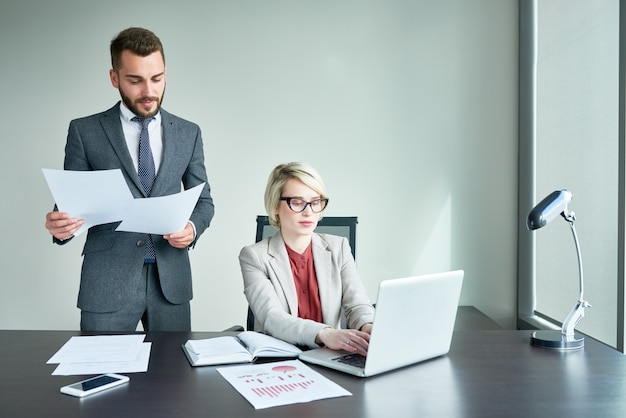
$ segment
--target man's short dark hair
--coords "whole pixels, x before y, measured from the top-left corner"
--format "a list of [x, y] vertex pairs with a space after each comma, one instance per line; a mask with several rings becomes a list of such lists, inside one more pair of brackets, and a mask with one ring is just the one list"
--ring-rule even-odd
[[117, 72], [121, 66], [121, 55], [124, 50], [128, 50], [138, 56], [145, 57], [155, 52], [160, 52], [165, 64], [165, 60], [162, 43], [159, 38], [151, 31], [143, 28], [131, 27], [120, 32], [111, 42], [110, 48], [112, 68]]

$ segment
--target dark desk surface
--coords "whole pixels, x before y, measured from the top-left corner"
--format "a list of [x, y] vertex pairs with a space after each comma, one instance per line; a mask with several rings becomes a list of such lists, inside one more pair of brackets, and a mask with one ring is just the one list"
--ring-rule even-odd
[[626, 413], [626, 359], [621, 353], [591, 339], [587, 339], [585, 348], [576, 352], [562, 353], [534, 347], [529, 344], [529, 331], [455, 331], [450, 353], [443, 357], [367, 379], [361, 379], [313, 366], [317, 370], [351, 392], [353, 396], [259, 410], [255, 409], [216, 372], [215, 367], [191, 368], [180, 347], [188, 338], [205, 338], [216, 334], [206, 333], [148, 333], [146, 340], [153, 342], [148, 372], [130, 374], [130, 384], [80, 400], [58, 392], [61, 386], [81, 380], [82, 376], [51, 376], [55, 366], [44, 364], [70, 337], [80, 333], [65, 331], [0, 331], [0, 417], [68, 417], [77, 416], [100, 417], [244, 417], [248, 416], [271, 417], [480, 417], [623, 417]]
[[146, 339], [153, 342], [148, 373], [130, 373], [131, 380], [129, 385], [80, 400], [58, 392], [61, 386], [81, 380], [80, 376], [51, 376], [55, 366], [44, 364], [70, 337], [80, 333], [65, 331], [0, 331], [0, 417], [68, 417], [77, 416], [100, 417], [192, 417], [199, 416], [222, 417], [359, 417], [549, 417], [556, 416], [579, 417], [623, 417], [626, 412], [626, 359], [621, 353], [591, 339], [587, 339], [585, 349], [564, 354], [529, 345], [529, 331], [456, 331], [449, 355], [368, 379], [362, 379], [312, 366], [354, 394], [350, 397], [324, 400], [301, 404], [256, 410], [216, 372], [215, 367], [191, 368], [180, 347], [188, 338], [204, 338], [216, 334], [206, 333], [148, 333]]

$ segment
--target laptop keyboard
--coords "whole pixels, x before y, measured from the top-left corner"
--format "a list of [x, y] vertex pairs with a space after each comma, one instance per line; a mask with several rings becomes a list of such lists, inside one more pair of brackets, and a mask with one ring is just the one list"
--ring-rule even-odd
[[360, 368], [364, 368], [365, 366], [366, 357], [363, 356], [359, 354], [349, 354], [347, 355], [341, 356], [334, 359], [335, 360], [341, 363], [347, 364], [356, 367]]

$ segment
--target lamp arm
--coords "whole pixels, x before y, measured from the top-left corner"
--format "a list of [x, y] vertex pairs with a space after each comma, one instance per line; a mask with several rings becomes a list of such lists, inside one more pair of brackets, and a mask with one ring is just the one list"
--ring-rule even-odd
[[574, 336], [575, 332], [575, 328], [578, 323], [584, 316], [584, 309], [587, 307], [592, 307], [589, 303], [583, 300], [579, 300], [572, 309], [563, 324], [561, 333], [566, 336]]
[[575, 243], [577, 255], [579, 271], [579, 285], [580, 289], [579, 298], [562, 325], [562, 334], [566, 336], [573, 336], [575, 332], [575, 328], [578, 323], [584, 316], [584, 309], [592, 306], [583, 298], [584, 291], [583, 270], [581, 253], [579, 243], [574, 225], [575, 216], [573, 211], [565, 211], [561, 214], [568, 222], [572, 231]]

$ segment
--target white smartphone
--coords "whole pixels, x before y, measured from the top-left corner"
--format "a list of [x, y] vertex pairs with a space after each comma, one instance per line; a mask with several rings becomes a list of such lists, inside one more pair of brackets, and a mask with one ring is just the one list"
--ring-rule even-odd
[[116, 374], [104, 374], [99, 376], [98, 376], [75, 383], [67, 386], [61, 387], [60, 391], [65, 394], [78, 397], [84, 397], [128, 382], [130, 377]]

